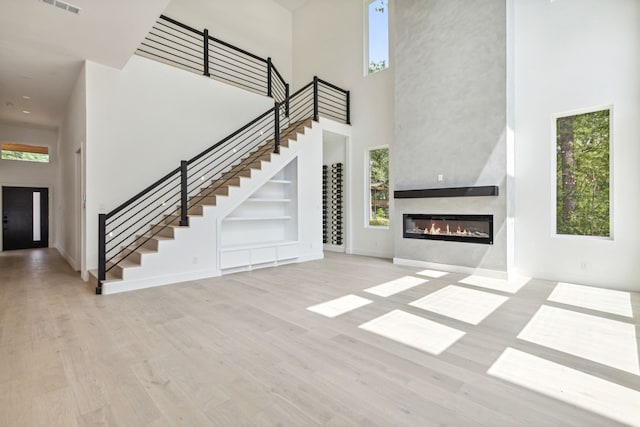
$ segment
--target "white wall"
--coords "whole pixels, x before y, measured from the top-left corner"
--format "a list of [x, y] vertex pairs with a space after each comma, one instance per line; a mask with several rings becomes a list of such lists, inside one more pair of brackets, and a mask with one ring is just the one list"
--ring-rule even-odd
[[221, 139], [260, 114], [272, 107], [272, 100], [231, 86], [138, 56], [134, 56], [121, 71], [90, 62], [86, 64], [87, 119], [86, 152], [86, 227], [87, 268], [92, 269], [97, 267], [97, 216], [99, 212], [108, 212], [169, 172], [179, 166], [180, 160], [187, 160]]
[[75, 270], [81, 270], [84, 264], [83, 259], [81, 238], [83, 226], [83, 221], [81, 196], [82, 178], [84, 174], [81, 166], [80, 157], [84, 155], [84, 143], [86, 139], [86, 80], [85, 67], [83, 66], [77, 78], [67, 103], [63, 123], [60, 129], [60, 142], [58, 152], [60, 163], [58, 178], [60, 192], [55, 211], [59, 213], [57, 248]]
[[[0, 186], [44, 187], [49, 189], [49, 246], [53, 245], [56, 240], [56, 215], [53, 209], [57, 195], [57, 189], [54, 185], [59, 162], [57, 154], [58, 136], [58, 130], [44, 127], [37, 127], [32, 125], [4, 122], [0, 122], [0, 142], [7, 142], [31, 145], [47, 146], [49, 150], [49, 163], [41, 163], [0, 159]], [[0, 195], [0, 212], [2, 212], [2, 201]], [[2, 243], [0, 238], [0, 250], [2, 250]]]
[[191, 26], [199, 30], [208, 29], [210, 36], [217, 38], [264, 58], [270, 57], [278, 70], [283, 76], [287, 82], [291, 82], [292, 70], [292, 15], [290, 11], [271, 0], [173, 0], [165, 10], [165, 15]]
[[[389, 69], [364, 77], [364, 27], [365, 9], [363, 0], [326, 0], [309, 2], [293, 13], [293, 51], [294, 87], [298, 88], [312, 80], [314, 75], [351, 91], [351, 119], [353, 126], [347, 156], [349, 160], [345, 167], [345, 176], [349, 184], [346, 202], [350, 221], [347, 225], [351, 230], [346, 239], [347, 252], [351, 253], [391, 258], [393, 254], [393, 238], [391, 229], [367, 228], [368, 207], [365, 202], [368, 188], [365, 165], [369, 147], [390, 145], [391, 163], [394, 155], [393, 95], [394, 65], [392, 60]], [[393, 0], [390, 3], [390, 36], [393, 37]], [[390, 57], [393, 58], [393, 39], [390, 42]], [[391, 173], [391, 189], [394, 185], [392, 168]]]
[[[551, 3], [546, 0], [515, 1], [515, 59], [516, 241], [516, 266], [519, 272], [536, 277], [582, 283], [615, 288], [640, 290], [640, 223], [637, 218], [640, 210], [640, 173], [639, 162], [640, 108], [640, 4], [637, 0], [564, 0]], [[552, 219], [555, 203], [551, 196], [555, 171], [551, 169], [554, 144], [552, 137], [552, 114], [583, 108], [613, 104], [612, 123], [613, 240], [603, 240], [553, 236]]]

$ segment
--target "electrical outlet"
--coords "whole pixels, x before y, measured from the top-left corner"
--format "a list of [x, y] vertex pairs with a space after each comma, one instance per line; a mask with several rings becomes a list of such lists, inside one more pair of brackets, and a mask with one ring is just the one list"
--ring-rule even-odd
[[438, 174], [437, 177], [437, 182], [443, 182], [444, 180], [444, 175], [442, 174]]

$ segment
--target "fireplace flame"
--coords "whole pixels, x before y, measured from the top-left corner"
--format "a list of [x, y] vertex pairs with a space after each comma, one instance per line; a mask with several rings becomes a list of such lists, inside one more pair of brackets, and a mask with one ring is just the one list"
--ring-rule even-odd
[[[491, 219], [484, 216], [468, 216], [444, 215], [443, 217], [424, 215], [416, 215], [418, 218], [406, 218], [403, 228], [403, 236], [409, 238], [419, 238], [440, 240], [463, 241], [475, 241], [486, 243], [487, 238], [491, 244], [492, 225]], [[483, 239], [486, 241], [476, 240], [472, 239]], [[414, 237], [410, 235], [423, 235]], [[429, 236], [440, 236], [438, 237], [427, 237]], [[410, 215], [405, 215], [405, 217], [410, 217]]]
[[451, 230], [449, 224], [446, 224], [446, 232], [442, 234], [442, 229], [436, 226], [436, 224], [432, 222], [429, 228], [424, 230], [424, 234], [437, 235], [443, 234], [450, 235], [466, 236], [472, 234], [465, 229], [461, 229], [461, 227], [457, 225], [457, 229], [453, 232]]

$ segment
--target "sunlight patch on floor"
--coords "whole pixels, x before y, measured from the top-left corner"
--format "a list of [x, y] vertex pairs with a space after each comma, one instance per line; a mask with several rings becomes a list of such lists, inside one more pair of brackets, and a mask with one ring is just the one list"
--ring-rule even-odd
[[609, 418], [629, 425], [640, 426], [640, 392], [622, 386], [585, 373], [512, 348], [507, 348], [489, 370], [488, 374], [548, 396], [602, 415]]
[[527, 341], [635, 374], [640, 376], [635, 326], [627, 323], [548, 306], [542, 306], [531, 319], [517, 338]]
[[633, 317], [631, 301], [631, 294], [627, 292], [593, 287], [559, 282], [547, 300], [565, 304], [628, 317]]
[[364, 290], [366, 292], [383, 297], [388, 297], [427, 282], [429, 280], [407, 276], [378, 285]]
[[481, 291], [469, 289], [453, 285], [448, 286], [422, 298], [412, 302], [409, 305], [416, 307], [458, 320], [475, 325], [481, 322], [508, 299], [507, 297]]
[[496, 290], [509, 293], [516, 293], [526, 284], [529, 279], [527, 278], [518, 278], [509, 280], [493, 278], [482, 276], [472, 275], [458, 281], [459, 283], [471, 285], [488, 289]]
[[307, 310], [332, 318], [364, 306], [373, 302], [373, 301], [354, 295], [348, 295], [323, 303], [308, 307]]
[[427, 269], [421, 271], [416, 273], [418, 275], [425, 276], [433, 278], [439, 278], [444, 276], [450, 273], [439, 271], [438, 271]]
[[417, 349], [423, 351], [436, 355], [440, 354], [466, 334], [464, 332], [400, 310], [394, 310], [386, 314], [363, 324], [358, 327], [362, 329]]

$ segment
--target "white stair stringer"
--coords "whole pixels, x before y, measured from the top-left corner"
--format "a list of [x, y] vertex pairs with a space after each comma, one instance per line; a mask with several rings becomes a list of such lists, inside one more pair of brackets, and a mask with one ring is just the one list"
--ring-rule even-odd
[[322, 258], [321, 166], [322, 162], [322, 131], [326, 129], [349, 136], [351, 127], [321, 117], [320, 122], [312, 122], [311, 128], [305, 128], [304, 134], [298, 133], [297, 140], [289, 140], [288, 147], [281, 146], [279, 154], [271, 154], [271, 161], [262, 161], [262, 169], [252, 169], [250, 177], [241, 177], [239, 186], [231, 186], [227, 196], [216, 196], [216, 206], [203, 205], [201, 215], [190, 215], [188, 227], [173, 226], [173, 238], [165, 238], [157, 241], [157, 251], [146, 251], [139, 257], [140, 265], [121, 268], [122, 280], [104, 280], [102, 287], [102, 294], [115, 293], [219, 276], [221, 272], [219, 265], [220, 222], [225, 216], [259, 189], [295, 158], [298, 163], [298, 201], [299, 253], [296, 259], [298, 262]]

